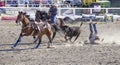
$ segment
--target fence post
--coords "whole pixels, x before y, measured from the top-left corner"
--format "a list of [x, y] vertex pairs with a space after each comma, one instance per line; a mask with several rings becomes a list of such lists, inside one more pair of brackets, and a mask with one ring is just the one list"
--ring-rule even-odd
[[108, 9], [104, 9], [106, 10], [106, 15], [108, 13]]
[[58, 11], [58, 15], [59, 17], [61, 13], [61, 9], [59, 7]]
[[[92, 8], [90, 8], [90, 15], [92, 15]], [[92, 18], [90, 18], [90, 23], [92, 23]]]
[[75, 17], [76, 12], [75, 14], [75, 9], [73, 9], [73, 14]]
[[92, 10], [94, 9], [90, 8], [90, 14], [92, 14]]

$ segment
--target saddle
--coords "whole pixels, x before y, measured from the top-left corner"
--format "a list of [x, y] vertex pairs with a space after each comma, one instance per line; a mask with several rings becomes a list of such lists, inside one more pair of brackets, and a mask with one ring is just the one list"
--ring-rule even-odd
[[41, 22], [35, 22], [32, 24], [32, 28], [37, 32], [37, 31], [42, 32], [43, 27], [44, 29], [45, 23]]

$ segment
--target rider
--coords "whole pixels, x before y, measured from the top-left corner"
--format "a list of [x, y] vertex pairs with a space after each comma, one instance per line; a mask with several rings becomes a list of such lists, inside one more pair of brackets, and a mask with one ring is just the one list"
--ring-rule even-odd
[[52, 27], [53, 26], [57, 31], [58, 29], [56, 25], [56, 19], [57, 11], [57, 7], [55, 3], [53, 3], [50, 8], [48, 12], [49, 16], [50, 15]]

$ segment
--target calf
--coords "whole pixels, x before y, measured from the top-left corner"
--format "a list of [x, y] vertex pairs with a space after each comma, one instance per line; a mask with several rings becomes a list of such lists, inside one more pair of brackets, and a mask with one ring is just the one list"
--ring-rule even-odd
[[74, 41], [76, 41], [76, 40], [79, 36], [81, 32], [81, 29], [80, 29], [83, 23], [82, 21], [79, 27], [70, 27], [66, 25], [62, 26], [62, 31], [64, 31], [65, 36], [65, 40], [68, 41], [69, 40], [70, 42], [72, 38], [75, 37]]

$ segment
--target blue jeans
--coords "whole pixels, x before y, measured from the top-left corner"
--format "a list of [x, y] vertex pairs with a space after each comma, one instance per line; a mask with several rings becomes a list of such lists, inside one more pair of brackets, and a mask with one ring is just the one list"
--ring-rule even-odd
[[96, 24], [89, 23], [91, 24], [89, 24], [90, 32], [91, 33], [93, 33], [93, 29], [96, 35], [98, 32], [97, 31]]
[[51, 21], [52, 25], [56, 25], [56, 16], [51, 16]]
[[89, 39], [91, 44], [93, 44], [96, 38], [96, 34], [99, 33], [97, 31], [96, 24], [90, 23], [89, 26], [90, 30], [90, 34]]

